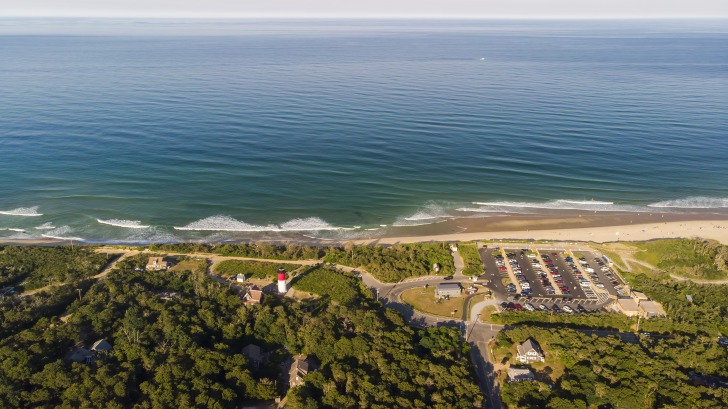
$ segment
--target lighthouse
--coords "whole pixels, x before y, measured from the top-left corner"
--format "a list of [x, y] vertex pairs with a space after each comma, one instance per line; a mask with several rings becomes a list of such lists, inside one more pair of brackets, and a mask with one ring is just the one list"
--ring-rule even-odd
[[285, 294], [287, 291], [286, 275], [286, 271], [282, 268], [281, 268], [279, 269], [278, 270], [278, 290], [279, 294]]

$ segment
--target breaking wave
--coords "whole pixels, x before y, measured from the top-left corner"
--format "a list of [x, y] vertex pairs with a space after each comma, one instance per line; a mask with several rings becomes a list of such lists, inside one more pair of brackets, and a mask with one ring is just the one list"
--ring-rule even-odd
[[394, 227], [401, 227], [425, 225], [434, 223], [454, 217], [449, 212], [447, 207], [434, 203], [430, 203], [410, 216], [399, 218], [391, 225]]
[[81, 241], [85, 241], [85, 239], [79, 237], [69, 236], [67, 235], [73, 231], [69, 226], [63, 226], [52, 230], [45, 234], [43, 234], [40, 236], [47, 238], [59, 240], [68, 240]]
[[148, 225], [142, 225], [140, 221], [128, 220], [117, 219], [113, 219], [105, 220], [97, 219], [97, 222], [103, 224], [119, 227], [135, 229], [145, 229], [151, 227]]
[[7, 215], [15, 216], [34, 217], [41, 216], [43, 215], [37, 212], [39, 206], [32, 206], [34, 207], [21, 208], [23, 207], [10, 210], [0, 210], [0, 214]]
[[51, 222], [47, 222], [35, 227], [34, 228], [34, 229], [39, 230], [51, 230], [56, 228]]
[[0, 228], [0, 230], [7, 231], [22, 232], [20, 233], [25, 232], [25, 229], [17, 228]]
[[334, 226], [317, 217], [299, 218], [288, 221], [279, 225], [272, 224], [266, 225], [256, 225], [243, 222], [228, 216], [211, 216], [191, 223], [185, 226], [179, 227], [175, 226], [174, 230], [209, 231], [248, 232], [273, 232], [296, 231], [313, 231], [336, 230], [348, 230], [354, 228], [346, 228]]
[[728, 208], [728, 198], [693, 197], [680, 199], [663, 201], [650, 204], [647, 207], [656, 208], [670, 208], [693, 209], [707, 209]]
[[644, 207], [632, 205], [620, 204], [615, 204], [614, 202], [600, 201], [582, 201], [561, 199], [544, 202], [472, 202], [480, 208], [464, 208], [464, 211], [479, 212], [512, 212], [516, 209], [534, 209], [557, 210], [577, 210], [592, 211], [615, 212], [626, 212], [645, 211]]

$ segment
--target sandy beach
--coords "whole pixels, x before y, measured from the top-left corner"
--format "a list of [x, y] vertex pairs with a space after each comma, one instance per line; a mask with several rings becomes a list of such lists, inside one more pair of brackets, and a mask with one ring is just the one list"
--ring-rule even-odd
[[357, 240], [356, 244], [368, 244], [372, 243], [387, 244], [438, 241], [498, 240], [503, 239], [531, 240], [579, 241], [603, 243], [621, 241], [643, 241], [664, 238], [691, 238], [696, 237], [716, 240], [722, 243], [728, 243], [728, 220], [688, 220], [679, 221], [660, 222], [567, 228], [538, 228], [539, 224], [534, 225], [524, 224], [533, 228], [516, 230], [482, 231], [470, 231], [457, 233], [394, 237], [388, 237], [376, 240]]

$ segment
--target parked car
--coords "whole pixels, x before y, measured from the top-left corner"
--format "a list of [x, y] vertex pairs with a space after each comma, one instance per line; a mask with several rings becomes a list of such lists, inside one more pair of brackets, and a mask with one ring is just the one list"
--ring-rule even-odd
[[535, 307], [531, 304], [529, 303], [527, 303], [523, 306], [529, 311], [535, 311]]
[[567, 305], [563, 307], [563, 310], [568, 313], [574, 313], [574, 310], [569, 306]]
[[549, 309], [546, 305], [542, 304], [538, 306], [540, 307], [539, 308], [544, 311], [548, 311]]

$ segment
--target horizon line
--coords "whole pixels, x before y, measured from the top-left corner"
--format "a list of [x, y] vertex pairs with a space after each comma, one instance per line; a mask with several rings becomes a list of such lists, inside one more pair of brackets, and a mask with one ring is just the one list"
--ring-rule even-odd
[[229, 13], [221, 14], [210, 14], [196, 15], [189, 13], [176, 15], [156, 14], [47, 14], [42, 15], [20, 14], [0, 14], [0, 18], [24, 18], [57, 19], [95, 18], [102, 19], [152, 19], [167, 20], [171, 19], [192, 20], [313, 20], [447, 20], [469, 20], [473, 21], [480, 20], [728, 20], [728, 15], [715, 16], [711, 15], [678, 16], [674, 15], [648, 16], [629, 16], [613, 15], [609, 16], [575, 15], [534, 16], [522, 15], [432, 15], [428, 14], [418, 15], [385, 15], [369, 14], [365, 15], [305, 14], [233, 14]]

